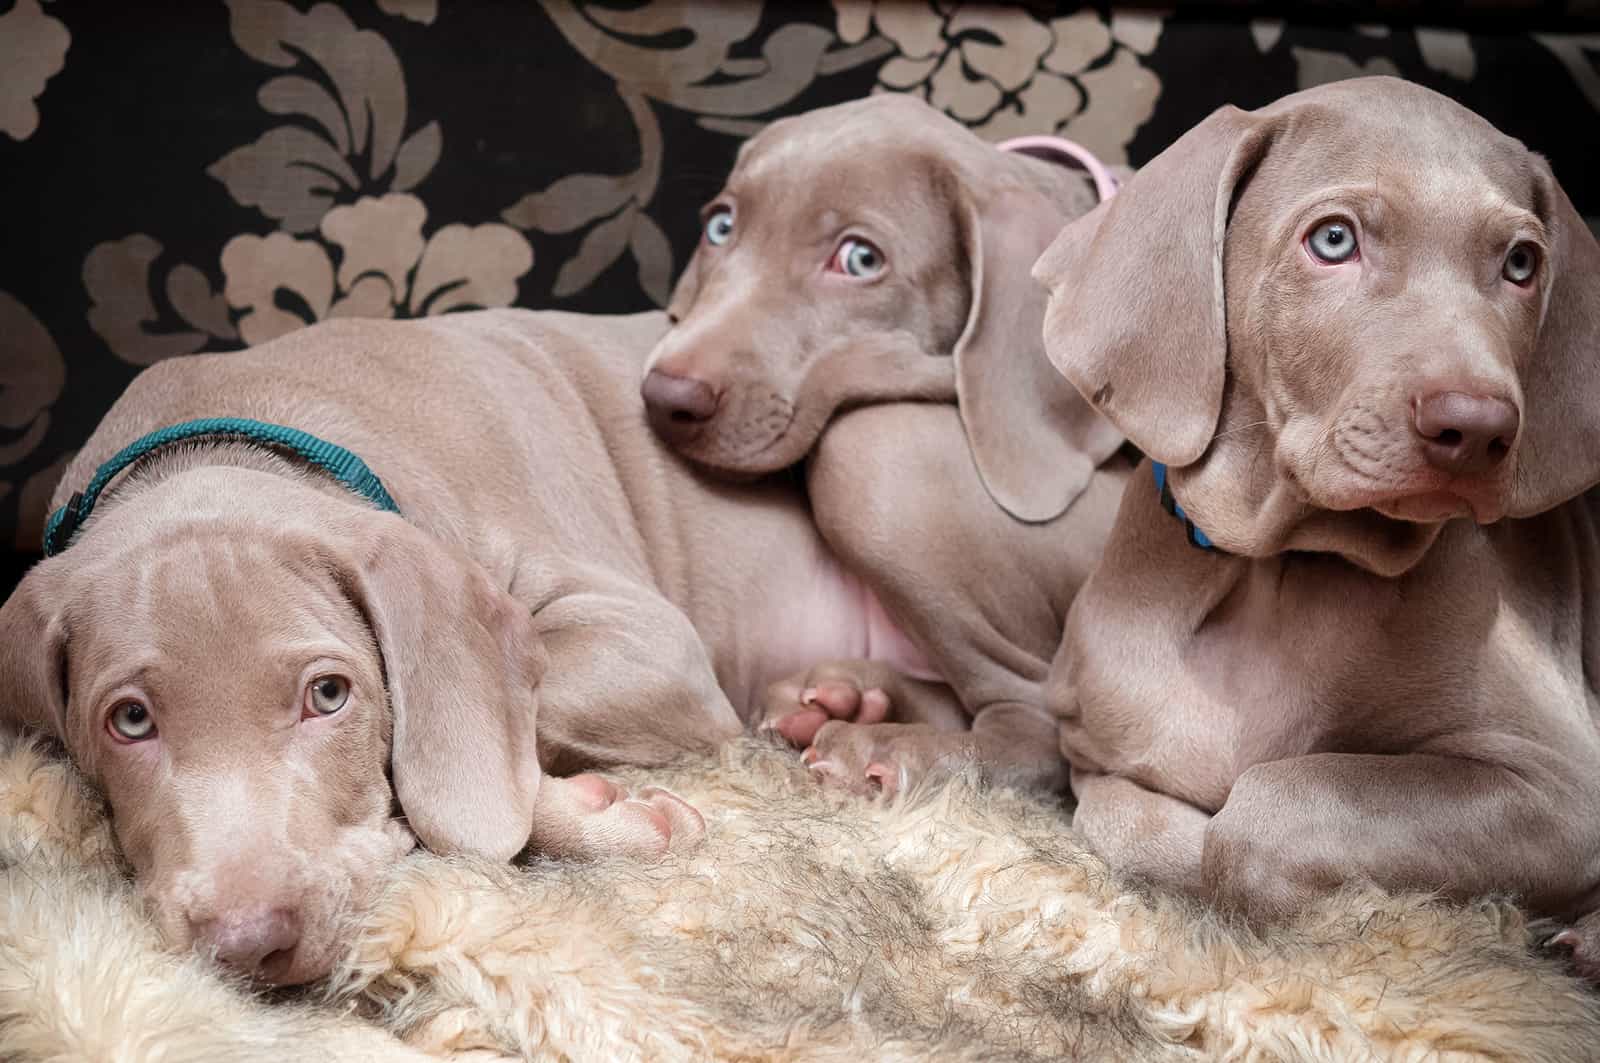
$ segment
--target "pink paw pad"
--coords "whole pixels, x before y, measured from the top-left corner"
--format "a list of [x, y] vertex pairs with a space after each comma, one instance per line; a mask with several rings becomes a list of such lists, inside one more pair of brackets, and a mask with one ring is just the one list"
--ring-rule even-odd
[[694, 807], [670, 791], [663, 788], [651, 786], [643, 788], [629, 803], [640, 806], [649, 815], [651, 824], [658, 829], [673, 851], [699, 844], [706, 832], [704, 817]]
[[586, 773], [570, 777], [566, 780], [571, 792], [584, 810], [590, 812], [601, 812], [627, 797], [626, 791], [610, 780], [598, 775]]
[[1546, 951], [1566, 953], [1573, 973], [1592, 983], [1600, 984], [1600, 957], [1595, 948], [1595, 942], [1587, 940], [1586, 935], [1570, 928], [1561, 931], [1546, 939], [1543, 946]]
[[771, 727], [792, 746], [809, 746], [814, 739], [817, 732], [830, 718], [825, 711], [817, 708], [806, 708], [778, 718]]
[[770, 725], [791, 745], [805, 747], [813, 743], [819, 730], [832, 719], [867, 724], [883, 722], [889, 715], [891, 703], [887, 693], [878, 687], [862, 691], [851, 684], [840, 682], [823, 682], [801, 691], [799, 698], [801, 709], [778, 718]]

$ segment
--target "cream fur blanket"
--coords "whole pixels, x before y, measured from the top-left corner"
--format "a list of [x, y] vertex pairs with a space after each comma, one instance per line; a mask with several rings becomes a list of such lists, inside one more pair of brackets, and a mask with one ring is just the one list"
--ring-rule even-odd
[[752, 742], [731, 748], [717, 761], [651, 774], [705, 811], [710, 838], [699, 852], [661, 864], [491, 866], [418, 854], [398, 872], [381, 903], [351, 930], [352, 948], [331, 985], [291, 1000], [258, 1000], [196, 960], [164, 954], [117, 870], [101, 812], [70, 771], [31, 742], [0, 743], [0, 1059], [21, 1063], [50, 1060], [189, 1061], [364, 1059], [696, 1060], [1393, 1059], [1581, 1060], [1600, 1057], [1600, 1001], [1530, 951], [1528, 923], [1508, 904], [1447, 907], [1421, 899], [1348, 894], [1266, 942], [1180, 905], [1127, 890], [1065, 828], [1058, 810], [960, 781], [889, 807], [819, 792], [792, 756]]

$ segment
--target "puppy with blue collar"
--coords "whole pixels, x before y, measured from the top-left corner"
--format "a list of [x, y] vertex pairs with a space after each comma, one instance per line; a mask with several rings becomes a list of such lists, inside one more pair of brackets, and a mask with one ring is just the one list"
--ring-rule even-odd
[[[1034, 270], [1051, 291], [1045, 346], [1056, 367], [1151, 459], [1128, 488], [1102, 562], [1073, 605], [1047, 690], [1078, 801], [1076, 824], [1119, 868], [1271, 923], [1349, 882], [1464, 897], [1511, 893], [1539, 915], [1574, 921], [1600, 906], [1600, 511], [1593, 488], [1600, 479], [1600, 248], [1542, 158], [1451, 100], [1415, 85], [1381, 77], [1317, 87], [1253, 112], [1222, 108], [1150, 163], [1109, 203], [1065, 228]], [[1593, 973], [1600, 936], [1561, 935]]]

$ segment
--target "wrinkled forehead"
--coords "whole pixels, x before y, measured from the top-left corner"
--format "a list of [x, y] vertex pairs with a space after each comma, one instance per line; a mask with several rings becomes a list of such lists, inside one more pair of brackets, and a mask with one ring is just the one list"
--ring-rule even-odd
[[1279, 122], [1271, 147], [1251, 180], [1274, 189], [1286, 208], [1322, 190], [1364, 190], [1425, 208], [1433, 218], [1469, 220], [1488, 214], [1547, 216], [1549, 208], [1535, 158], [1521, 143], [1501, 133], [1478, 115], [1437, 94], [1401, 92], [1364, 100], [1347, 90], [1345, 98], [1329, 93], [1310, 101], [1264, 109], [1261, 115], [1276, 115]]
[[265, 534], [223, 534], [214, 528], [174, 529], [101, 558], [78, 578], [71, 620], [74, 660], [93, 670], [126, 670], [142, 662], [204, 661], [213, 665], [247, 659], [264, 645], [318, 639], [349, 626], [354, 608], [340, 595], [333, 575], [307, 544]]
[[968, 146], [931, 121], [926, 107], [895, 107], [866, 109], [834, 108], [782, 120], [756, 136], [743, 150], [725, 188], [738, 198], [777, 204], [814, 203], [826, 198], [847, 204], [879, 201], [889, 204], [911, 192], [927, 189], [935, 161], [942, 158], [953, 164]]

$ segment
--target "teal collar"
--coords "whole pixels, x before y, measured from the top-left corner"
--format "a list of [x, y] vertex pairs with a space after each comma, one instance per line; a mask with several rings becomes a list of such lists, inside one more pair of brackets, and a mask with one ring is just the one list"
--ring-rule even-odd
[[1189, 544], [1209, 552], [1217, 549], [1206, 533], [1195, 525], [1175, 499], [1168, 481], [1166, 465], [1152, 461], [1151, 465], [1154, 479], [1162, 507], [1183, 524]]
[[291, 453], [331, 475], [334, 479], [381, 509], [398, 513], [399, 509], [378, 478], [358, 457], [344, 449], [299, 430], [247, 419], [229, 418], [207, 418], [176, 424], [141, 437], [101, 465], [87, 486], [48, 518], [44, 536], [44, 552], [47, 557], [64, 551], [95, 505], [100, 494], [115, 476], [153, 451], [180, 443], [206, 439], [248, 442]]

